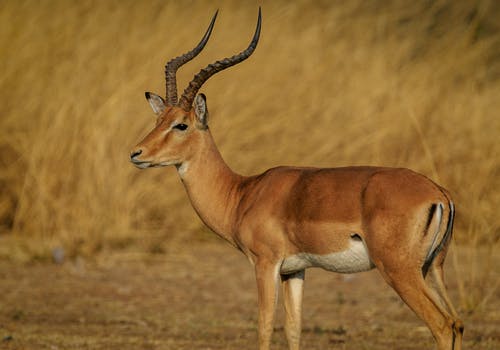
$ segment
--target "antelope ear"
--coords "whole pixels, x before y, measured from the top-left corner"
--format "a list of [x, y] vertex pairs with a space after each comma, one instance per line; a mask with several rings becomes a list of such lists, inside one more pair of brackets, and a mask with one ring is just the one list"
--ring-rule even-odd
[[194, 109], [197, 119], [198, 123], [201, 124], [201, 128], [205, 129], [208, 125], [208, 112], [206, 104], [206, 98], [204, 94], [201, 93], [196, 96], [194, 103]]
[[155, 94], [150, 92], [146, 92], [145, 94], [146, 98], [147, 99], [155, 114], [159, 115], [163, 113], [166, 108], [166, 106], [165, 102], [163, 98]]

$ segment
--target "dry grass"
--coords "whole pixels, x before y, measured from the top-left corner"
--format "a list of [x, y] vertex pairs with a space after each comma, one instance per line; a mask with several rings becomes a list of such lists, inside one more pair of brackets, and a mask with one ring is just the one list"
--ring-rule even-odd
[[[249, 175], [279, 164], [334, 166], [365, 164], [410, 167], [431, 177], [452, 191], [458, 210], [455, 237], [461, 244], [487, 245], [497, 252], [500, 238], [500, 141], [500, 30], [500, 5], [494, 1], [358, 1], [343, 2], [275, 1], [263, 4], [263, 32], [259, 47], [250, 60], [211, 79], [203, 89], [208, 97], [213, 133], [227, 162], [237, 171]], [[166, 60], [191, 48], [199, 40], [217, 6], [221, 11], [213, 36], [203, 53], [178, 73], [181, 89], [198, 69], [216, 59], [231, 55], [245, 47], [253, 32], [258, 8], [254, 2], [94, 1], [11, 1], [0, 2], [0, 49], [2, 60], [0, 79], [0, 256], [16, 259], [46, 258], [53, 247], [63, 246], [69, 255], [90, 254], [106, 249], [134, 247], [160, 253], [169, 242], [208, 238], [194, 213], [173, 170], [158, 169], [140, 172], [128, 163], [128, 151], [153, 124], [153, 116], [143, 97], [143, 91], [164, 92], [163, 66]], [[470, 266], [472, 276], [482, 268]]]

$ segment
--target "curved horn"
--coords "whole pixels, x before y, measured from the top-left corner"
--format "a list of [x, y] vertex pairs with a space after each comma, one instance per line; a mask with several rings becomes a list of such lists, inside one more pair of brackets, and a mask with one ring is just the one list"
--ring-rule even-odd
[[207, 42], [211, 34], [218, 13], [218, 9], [213, 17], [209, 26], [206, 32], [201, 40], [195, 48], [188, 52], [182, 55], [170, 60], [165, 67], [166, 89], [166, 97], [167, 105], [171, 106], [175, 106], [177, 103], [177, 94], [176, 77], [176, 73], [177, 69], [197, 56], [202, 50]]
[[206, 80], [216, 73], [239, 63], [245, 60], [252, 54], [256, 47], [259, 39], [261, 28], [261, 9], [259, 6], [259, 11], [257, 24], [255, 33], [247, 49], [234, 56], [217, 61], [214, 63], [210, 64], [195, 75], [193, 79], [183, 93], [177, 105], [186, 111], [190, 110], [195, 96], [198, 91]]

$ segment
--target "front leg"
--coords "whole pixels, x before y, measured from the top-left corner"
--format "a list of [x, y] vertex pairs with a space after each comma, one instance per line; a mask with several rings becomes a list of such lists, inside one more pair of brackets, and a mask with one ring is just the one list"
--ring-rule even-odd
[[280, 263], [272, 262], [260, 259], [255, 265], [256, 281], [257, 279], [259, 317], [258, 318], [259, 340], [259, 350], [268, 350], [270, 347], [271, 338], [273, 329], [273, 323], [277, 300], [277, 287], [279, 276]]
[[286, 315], [285, 324], [285, 331], [289, 347], [290, 350], [298, 350], [300, 345], [301, 325], [302, 298], [303, 294], [303, 281], [304, 283], [305, 270], [302, 270], [295, 273], [281, 276], [282, 282], [284, 303]]

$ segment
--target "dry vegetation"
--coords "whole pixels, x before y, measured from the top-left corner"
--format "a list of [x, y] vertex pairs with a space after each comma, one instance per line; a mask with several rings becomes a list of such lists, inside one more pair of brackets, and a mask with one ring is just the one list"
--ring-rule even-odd
[[[227, 162], [237, 171], [249, 175], [279, 164], [325, 166], [378, 165], [410, 167], [429, 176], [451, 190], [458, 208], [455, 238], [461, 244], [488, 246], [489, 255], [499, 251], [500, 229], [500, 141], [500, 7], [497, 1], [357, 1], [342, 2], [326, 1], [272, 1], [263, 4], [263, 31], [260, 45], [250, 60], [211, 79], [202, 90], [208, 97], [212, 131]], [[178, 73], [180, 89], [205, 64], [243, 49], [253, 33], [257, 12], [257, 3], [229, 1], [28, 1], [13, 0], [0, 2], [0, 97], [0, 257], [15, 260], [49, 259], [53, 247], [64, 247], [68, 256], [87, 255], [112, 249], [137, 249], [158, 253], [164, 252], [171, 243], [210, 239], [193, 212], [173, 169], [137, 170], [128, 163], [128, 151], [153, 124], [153, 116], [143, 96], [144, 91], [164, 92], [163, 66], [166, 60], [191, 48], [199, 40], [216, 8], [221, 9], [213, 37], [202, 54]], [[486, 300], [466, 292], [472, 283], [481, 292], [491, 270], [477, 267], [473, 249], [459, 278], [463, 305], [473, 307]]]
[[[204, 52], [179, 72], [179, 89], [205, 64], [243, 49], [254, 31], [258, 2], [220, 1], [35, 1], [5, 0], [0, 2], [0, 296], [0, 349], [71, 349], [183, 348], [252, 349], [255, 344], [255, 293], [250, 269], [245, 270], [245, 261], [214, 241], [196, 217], [173, 169], [136, 170], [128, 161], [128, 151], [153, 124], [153, 116], [143, 96], [144, 91], [164, 92], [163, 66], [166, 60], [191, 48], [199, 40], [216, 8], [220, 8], [218, 23]], [[458, 209], [455, 240], [459, 245], [448, 258], [451, 294], [466, 322], [465, 348], [496, 349], [500, 343], [498, 330], [500, 226], [500, 7], [498, 1], [304, 1], [263, 2], [263, 30], [258, 49], [248, 61], [212, 78], [203, 88], [211, 114], [211, 129], [227, 162], [239, 173], [254, 174], [279, 164], [323, 166], [378, 165], [410, 167], [434, 179], [452, 191]], [[308, 274], [303, 345], [307, 348], [427, 349], [433, 343], [427, 330], [377, 276], [369, 273], [344, 281], [341, 276], [325, 278], [317, 270]], [[63, 266], [16, 264], [20, 262], [48, 261], [64, 249], [68, 263]], [[285, 348], [280, 321], [274, 343]]]

